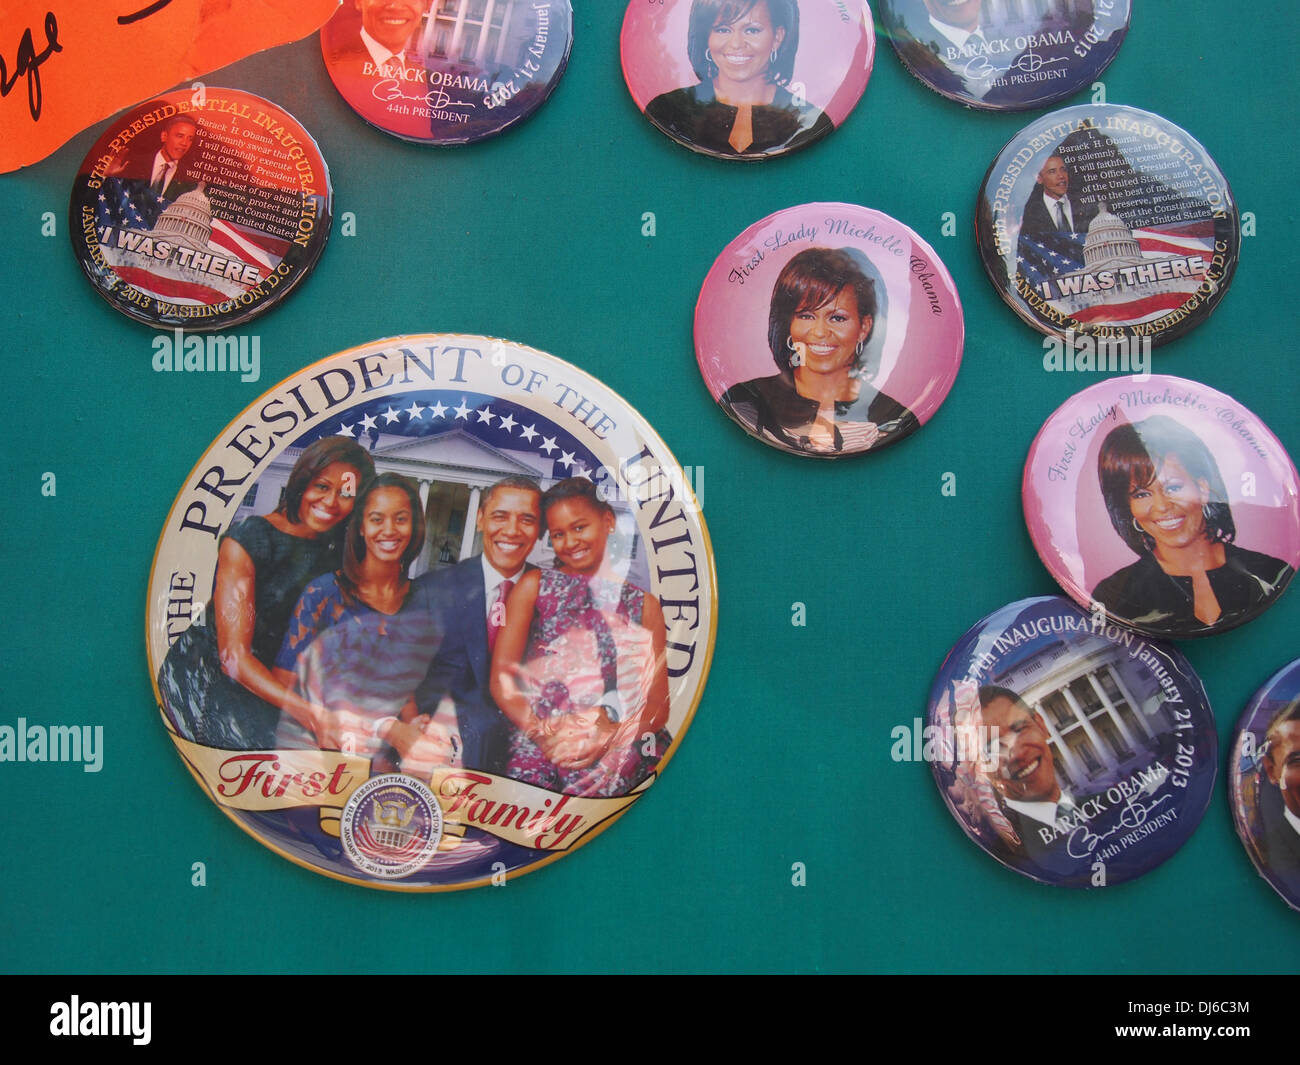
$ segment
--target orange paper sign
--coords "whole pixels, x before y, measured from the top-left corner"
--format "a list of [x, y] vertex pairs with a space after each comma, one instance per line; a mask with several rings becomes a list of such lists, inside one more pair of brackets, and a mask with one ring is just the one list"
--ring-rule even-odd
[[4, 0], [0, 20], [0, 172], [10, 171], [44, 158], [79, 131], [130, 104], [256, 52], [303, 37], [319, 28], [336, 11], [340, 0]]

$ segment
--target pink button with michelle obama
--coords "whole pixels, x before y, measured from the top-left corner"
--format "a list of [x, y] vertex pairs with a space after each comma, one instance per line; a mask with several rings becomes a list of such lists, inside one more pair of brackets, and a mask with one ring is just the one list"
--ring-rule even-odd
[[1081, 391], [1050, 416], [1030, 448], [1023, 481], [1024, 512], [1030, 535], [1046, 567], [1078, 604], [1146, 635], [1181, 638], [1205, 636], [1232, 629], [1260, 615], [1284, 592], [1300, 563], [1300, 488], [1296, 468], [1280, 442], [1254, 414], [1231, 397], [1193, 381], [1162, 375], [1111, 378]]
[[906, 225], [878, 211], [850, 204], [812, 203], [783, 210], [750, 226], [726, 247], [705, 278], [695, 313], [695, 342], [699, 366], [710, 393], [732, 420], [761, 442], [793, 454], [832, 458], [878, 449], [902, 440], [930, 419], [947, 396], [960, 364], [964, 340], [963, 312], [953, 280], [934, 250]]
[[800, 149], [825, 137], [839, 127], [862, 96], [871, 72], [875, 47], [872, 13], [864, 0], [652, 0], [630, 0], [620, 36], [624, 77], [635, 103], [656, 128], [681, 145], [716, 158], [754, 161]]

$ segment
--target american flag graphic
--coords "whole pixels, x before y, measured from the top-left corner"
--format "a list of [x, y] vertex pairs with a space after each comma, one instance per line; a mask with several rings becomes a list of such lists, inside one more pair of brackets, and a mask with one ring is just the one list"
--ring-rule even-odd
[[1021, 234], [1017, 248], [1017, 271], [1036, 288], [1044, 281], [1051, 280], [1058, 275], [1082, 270], [1084, 266], [1083, 253], [1084, 234], [1068, 231], [1044, 232], [1037, 237]]
[[381, 829], [383, 839], [376, 838], [372, 824], [363, 821], [356, 827], [356, 840], [358, 848], [366, 857], [374, 861], [398, 863], [409, 860], [417, 855], [426, 846], [427, 838], [418, 833], [397, 832]]
[[[104, 248], [113, 263], [123, 231], [147, 235], [170, 202], [160, 196], [142, 182], [108, 178], [100, 190], [96, 205], [96, 225], [102, 235], [107, 226], [114, 230]], [[178, 304], [211, 305], [229, 298], [231, 293], [178, 275], [178, 269], [170, 268], [168, 260], [154, 260], [148, 264], [124, 262], [114, 266], [115, 272], [132, 286], [154, 297]], [[290, 245], [289, 241], [268, 235], [246, 226], [214, 217], [208, 251], [224, 258], [257, 267], [262, 277], [267, 276], [283, 259]]]
[[[1182, 306], [1204, 281], [1205, 268], [1184, 277], [1177, 277], [1152, 284], [1127, 285], [1107, 293], [1094, 293], [1073, 299], [1053, 299], [1053, 305], [1079, 322], [1087, 324], [1138, 324], [1156, 319]], [[1041, 293], [1043, 284], [1085, 269], [1083, 251], [1085, 234], [1061, 231], [1032, 237], [1022, 234], [1018, 240], [1016, 260], [1018, 275]], [[1208, 220], [1133, 229], [1132, 233], [1146, 262], [1201, 256], [1207, 269], [1214, 253], [1214, 221]]]
[[105, 226], [128, 228], [143, 231], [151, 229], [167, 203], [142, 181], [129, 182], [119, 178], [110, 177], [104, 181], [98, 196], [96, 206], [96, 225], [101, 229]]

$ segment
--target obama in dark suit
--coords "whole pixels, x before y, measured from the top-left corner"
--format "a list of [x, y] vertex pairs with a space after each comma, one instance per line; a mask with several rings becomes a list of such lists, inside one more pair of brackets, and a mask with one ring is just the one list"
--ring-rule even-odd
[[1045, 161], [1036, 179], [1036, 188], [1030, 193], [1022, 217], [1020, 235], [1042, 240], [1046, 234], [1066, 233], [1086, 236], [1089, 226], [1099, 212], [1096, 205], [1081, 202], [1077, 194], [1069, 195], [1069, 171], [1062, 157], [1054, 154]]
[[449, 567], [417, 577], [412, 590], [413, 606], [430, 612], [441, 640], [425, 679], [414, 695], [418, 712], [432, 717], [444, 696], [454, 700], [464, 766], [498, 773], [506, 762], [511, 725], [492, 700], [489, 690], [492, 644], [504, 621], [506, 598], [527, 567], [527, 560], [540, 534], [540, 486], [530, 478], [511, 475], [484, 491], [475, 521], [483, 540], [483, 552]]

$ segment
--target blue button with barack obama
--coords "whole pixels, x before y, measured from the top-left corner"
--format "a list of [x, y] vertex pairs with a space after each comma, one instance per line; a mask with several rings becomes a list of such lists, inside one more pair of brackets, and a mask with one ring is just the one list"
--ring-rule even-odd
[[1161, 116], [1120, 103], [1079, 104], [1037, 118], [1008, 141], [990, 164], [977, 195], [975, 239], [990, 282], [1019, 317], [1042, 333], [1071, 341], [1085, 336], [1105, 341], [1125, 369], [1136, 353], [1178, 339], [1207, 320], [1226, 293], [1239, 261], [1242, 232], [1241, 216], [1226, 177], [1208, 151], [1190, 133]]
[[1013, 111], [1037, 108], [1065, 98], [1092, 85], [1116, 55], [1127, 34], [1132, 0], [876, 0], [875, 6], [886, 34], [905, 67], [922, 83], [951, 100], [980, 110]]
[[1238, 835], [1258, 873], [1294, 910], [1300, 911], [1300, 658], [1277, 671], [1254, 695], [1239, 720], [1228, 763], [1228, 782], [1231, 807]]
[[1205, 690], [1186, 659], [1173, 648], [1146, 639], [1060, 597], [1038, 597], [1011, 603], [975, 624], [949, 653], [930, 691], [925, 752], [944, 802], [967, 836], [1005, 867], [1044, 884], [1103, 889], [1142, 876], [1172, 856], [1192, 835], [1209, 805], [1217, 762], [1217, 733]]

